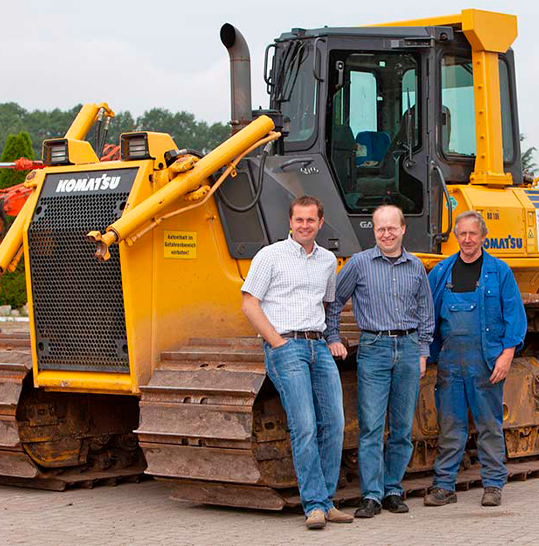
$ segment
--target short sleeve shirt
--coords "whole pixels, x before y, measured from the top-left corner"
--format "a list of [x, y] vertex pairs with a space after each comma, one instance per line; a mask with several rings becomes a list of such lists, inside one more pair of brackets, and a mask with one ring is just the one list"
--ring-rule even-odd
[[294, 331], [317, 331], [322, 332], [326, 329], [324, 302], [332, 302], [335, 298], [336, 276], [336, 259], [333, 253], [315, 244], [313, 251], [308, 255], [300, 244], [290, 237], [286, 240], [278, 242], [261, 249], [254, 258], [245, 282], [242, 287], [242, 292], [247, 292], [261, 301], [261, 308], [270, 322], [279, 334]]

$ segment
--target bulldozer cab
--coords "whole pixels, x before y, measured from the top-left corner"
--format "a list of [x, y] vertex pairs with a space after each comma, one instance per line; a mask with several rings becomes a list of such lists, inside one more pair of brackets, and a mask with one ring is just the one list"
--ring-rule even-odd
[[[447, 185], [468, 183], [477, 169], [476, 107], [471, 44], [460, 28], [446, 24], [432, 26], [295, 29], [283, 35], [267, 49], [266, 56], [274, 48], [273, 65], [266, 78], [273, 108], [281, 111], [290, 118], [290, 132], [284, 143], [284, 155], [309, 156], [320, 153], [329, 167], [332, 177], [325, 182], [335, 187], [361, 247], [368, 248], [374, 245], [371, 216], [376, 206], [393, 203], [403, 209], [408, 227], [404, 242], [409, 251], [441, 254], [441, 246], [448, 238], [451, 226], [442, 224], [443, 212], [451, 206]], [[498, 55], [499, 87], [503, 148], [503, 173], [509, 173], [513, 185], [522, 183], [513, 55], [510, 49]]]

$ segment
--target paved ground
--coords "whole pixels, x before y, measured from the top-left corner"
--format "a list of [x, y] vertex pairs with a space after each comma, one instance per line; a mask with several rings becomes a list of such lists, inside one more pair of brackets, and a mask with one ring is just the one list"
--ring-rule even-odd
[[[386, 512], [372, 520], [358, 520], [348, 525], [332, 525], [322, 531], [307, 531], [303, 525], [303, 517], [293, 512], [274, 513], [177, 503], [169, 500], [166, 486], [154, 481], [110, 487], [102, 486], [92, 490], [74, 489], [61, 493], [0, 486], [0, 545], [5, 546], [173, 546], [275, 546], [294, 545], [443, 546], [539, 546], [539, 478], [523, 482], [510, 482], [504, 490], [504, 505], [499, 508], [483, 508], [479, 505], [482, 489], [458, 492], [458, 503], [440, 508], [425, 508], [420, 498], [409, 499], [411, 513], [397, 516]], [[353, 512], [353, 507], [345, 507], [346, 511]]]

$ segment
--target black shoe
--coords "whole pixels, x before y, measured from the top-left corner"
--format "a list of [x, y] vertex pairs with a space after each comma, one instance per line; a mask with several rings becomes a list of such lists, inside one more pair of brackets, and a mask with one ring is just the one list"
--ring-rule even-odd
[[381, 513], [381, 505], [373, 499], [366, 499], [361, 501], [360, 507], [355, 511], [354, 517], [359, 518], [371, 518], [376, 515]]
[[394, 495], [389, 495], [383, 499], [382, 503], [382, 507], [387, 510], [393, 513], [405, 513], [409, 512], [409, 508], [403, 501], [402, 497], [397, 494], [392, 494]]
[[437, 487], [434, 487], [424, 498], [424, 506], [442, 506], [448, 504], [457, 502], [457, 497], [456, 492]]
[[481, 502], [482, 506], [500, 506], [502, 502], [502, 492], [500, 488], [488, 486], [484, 488], [484, 493], [482, 497], [482, 501]]

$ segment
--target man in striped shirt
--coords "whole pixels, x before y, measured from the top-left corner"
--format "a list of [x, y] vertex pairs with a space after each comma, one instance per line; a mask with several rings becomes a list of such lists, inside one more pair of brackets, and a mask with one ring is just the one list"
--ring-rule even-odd
[[253, 327], [264, 339], [265, 362], [267, 373], [279, 394], [286, 413], [291, 440], [292, 454], [301, 500], [306, 516], [306, 526], [310, 529], [324, 528], [326, 521], [337, 523], [352, 523], [352, 516], [336, 509], [332, 501], [338, 482], [343, 443], [344, 421], [342, 390], [339, 372], [321, 333], [326, 329], [324, 303], [333, 301], [335, 293], [336, 259], [332, 253], [316, 244], [315, 238], [324, 221], [322, 203], [313, 197], [304, 196], [294, 200], [289, 207], [291, 236], [287, 239], [265, 247], [254, 258], [242, 289], [243, 299], [242, 309]]
[[[339, 323], [342, 308], [351, 296], [354, 315], [361, 332], [357, 359], [359, 445], [358, 456], [362, 495], [362, 502], [354, 516], [368, 519], [381, 512], [382, 506], [393, 513], [409, 512], [403, 500], [402, 480], [413, 450], [411, 435], [420, 377], [424, 375], [434, 328], [434, 313], [431, 293], [424, 268], [420, 260], [406, 251], [401, 245], [406, 228], [403, 214], [399, 207], [384, 204], [373, 212], [373, 221], [376, 246], [353, 256], [343, 268], [338, 277], [335, 301], [328, 306], [326, 319], [328, 327], [325, 333], [332, 356], [345, 358], [348, 352], [340, 339]], [[387, 412], [388, 417], [389, 435], [384, 455], [384, 431]]]

